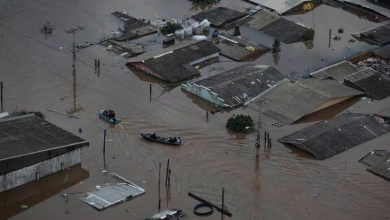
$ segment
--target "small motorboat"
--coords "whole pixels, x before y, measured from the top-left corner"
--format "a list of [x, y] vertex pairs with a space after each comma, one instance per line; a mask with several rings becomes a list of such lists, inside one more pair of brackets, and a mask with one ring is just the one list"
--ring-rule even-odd
[[154, 133], [155, 134], [145, 133], [140, 133], [143, 138], [149, 141], [157, 142], [159, 143], [171, 145], [180, 145], [181, 143], [181, 141], [180, 137], [175, 138], [177, 137], [170, 138], [172, 137], [166, 138], [158, 136]]
[[107, 109], [109, 110], [101, 110], [99, 113], [101, 118], [112, 124], [115, 124], [113, 125], [120, 123], [121, 121], [120, 119], [115, 117], [115, 112], [113, 110]]

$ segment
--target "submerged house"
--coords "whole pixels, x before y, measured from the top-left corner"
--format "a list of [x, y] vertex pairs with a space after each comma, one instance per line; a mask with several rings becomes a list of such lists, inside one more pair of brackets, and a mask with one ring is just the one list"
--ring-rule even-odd
[[306, 116], [347, 100], [356, 96], [363, 95], [364, 93], [339, 83], [333, 80], [320, 80], [310, 78], [312, 79], [304, 79], [296, 81], [285, 80], [268, 91], [261, 96], [261, 100], [266, 103], [261, 107], [264, 114], [274, 119], [287, 124], [291, 124]]
[[361, 159], [359, 161], [368, 166], [370, 167], [367, 170], [390, 181], [390, 151], [382, 150], [374, 150], [369, 153]]
[[257, 30], [272, 37], [280, 39], [283, 42], [287, 44], [293, 43], [300, 42], [304, 40], [303, 38], [305, 34], [309, 31], [309, 28], [272, 13], [265, 10], [261, 10], [248, 18], [249, 21], [244, 25], [250, 28]]
[[234, 10], [224, 7], [219, 7], [203, 11], [191, 17], [194, 19], [201, 22], [202, 21], [206, 19], [210, 22], [212, 26], [217, 27], [221, 27], [228, 24], [236, 21], [242, 18], [247, 15], [246, 13], [242, 13], [238, 11]]
[[362, 91], [366, 93], [370, 97], [379, 100], [386, 98], [390, 96], [390, 81], [387, 79], [381, 76], [381, 74], [367, 68], [358, 67], [347, 61], [344, 61], [325, 68], [321, 69], [310, 74], [313, 77], [319, 79], [333, 79], [339, 82], [351, 87]]
[[355, 33], [351, 34], [353, 36], [361, 39], [368, 42], [383, 46], [390, 43], [390, 21], [386, 21], [374, 26], [375, 27], [368, 29], [370, 30], [363, 31], [359, 33]]
[[249, 1], [269, 10], [277, 13], [281, 15], [296, 11], [302, 11], [302, 8], [304, 4], [309, 3], [316, 4], [320, 2], [322, 2], [318, 0], [249, 0]]
[[284, 78], [283, 74], [271, 66], [261, 65], [255, 65], [247, 64], [231, 70], [197, 81], [181, 85], [183, 89], [200, 97], [218, 106], [225, 108], [230, 108], [242, 105], [255, 99], [260, 95], [274, 86]]
[[81, 147], [89, 146], [89, 142], [66, 131], [35, 115], [25, 115], [23, 116], [0, 119], [0, 192], [13, 188], [65, 169], [81, 163]]
[[137, 57], [132, 58], [127, 61], [128, 66], [141, 70], [149, 74], [171, 83], [175, 83], [190, 79], [200, 75], [200, 73], [195, 66], [214, 58], [218, 58], [220, 50], [208, 41], [192, 41], [176, 45], [156, 51], [147, 52]]
[[328, 121], [324, 121], [282, 138], [278, 140], [279, 142], [293, 145], [306, 151], [312, 154], [317, 158], [322, 160], [330, 157], [380, 136], [390, 132], [389, 128], [380, 123], [373, 117], [369, 115], [350, 113], [344, 113]]
[[256, 59], [268, 52], [271, 49], [261, 45], [257, 44], [239, 36], [228, 36], [230, 37], [219, 36], [219, 43], [214, 45], [217, 47], [221, 50], [220, 55], [224, 56], [236, 61], [244, 61], [249, 60]]

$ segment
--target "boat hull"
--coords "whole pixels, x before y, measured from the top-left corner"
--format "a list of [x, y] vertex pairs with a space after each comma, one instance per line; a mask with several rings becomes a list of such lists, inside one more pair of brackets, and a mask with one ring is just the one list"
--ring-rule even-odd
[[148, 137], [148, 133], [140, 133], [142, 137], [146, 140], [153, 142], [169, 145], [174, 145], [176, 146], [181, 145], [181, 141], [179, 142], [171, 142], [163, 140], [160, 140], [152, 138], [149, 135]]
[[101, 118], [106, 121], [114, 125], [118, 124], [122, 121], [118, 118], [110, 119], [103, 114], [104, 110], [102, 110], [99, 112], [100, 118]]

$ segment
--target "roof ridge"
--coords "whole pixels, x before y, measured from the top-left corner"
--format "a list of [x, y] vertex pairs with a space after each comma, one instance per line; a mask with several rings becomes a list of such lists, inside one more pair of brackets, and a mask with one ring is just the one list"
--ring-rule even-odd
[[24, 118], [31, 117], [35, 116], [36, 115], [32, 113], [30, 114], [29, 114], [17, 116], [10, 117], [6, 118], [0, 119], [0, 123], [3, 122], [11, 121]]

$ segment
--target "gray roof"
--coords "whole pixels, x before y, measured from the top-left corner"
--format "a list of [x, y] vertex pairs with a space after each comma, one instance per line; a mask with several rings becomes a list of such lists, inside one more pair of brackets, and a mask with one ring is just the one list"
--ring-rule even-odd
[[375, 99], [380, 100], [384, 99], [390, 96], [390, 81], [387, 79], [383, 77], [378, 73], [374, 72], [369, 69], [364, 69], [345, 77], [345, 81], [347, 82], [348, 81], [352, 83], [357, 87], [363, 91], [370, 97]]
[[294, 145], [303, 149], [311, 153], [320, 160], [325, 159], [340, 153], [344, 151], [380, 136], [389, 132], [389, 128], [386, 128], [377, 121], [372, 116], [368, 115], [349, 113], [344, 113], [328, 121], [322, 122], [304, 129], [300, 131], [279, 139], [280, 142]]
[[229, 23], [231, 23], [245, 16], [246, 16], [246, 14], [224, 7], [218, 7], [216, 8], [204, 11], [201, 12], [191, 17], [195, 19], [195, 20], [202, 21], [206, 18], [210, 23], [211, 21], [211, 25], [216, 27], [220, 27]]
[[250, 1], [257, 4], [261, 5], [265, 7], [273, 10], [280, 14], [282, 14], [291, 9], [297, 6], [302, 3], [306, 2], [310, 2], [310, 0], [248, 0]]
[[374, 50], [375, 55], [377, 55], [383, 58], [390, 60], [390, 44], [385, 46], [384, 46], [376, 50]]
[[387, 152], [378, 162], [372, 165], [368, 170], [369, 171], [384, 178], [388, 180], [390, 180], [390, 152]]
[[331, 100], [337, 98], [349, 98], [355, 96], [365, 94], [362, 92], [343, 85], [332, 80], [320, 80], [310, 78], [312, 79], [307, 79], [299, 80], [295, 82], [286, 80], [275, 87], [263, 95], [263, 100], [270, 104], [263, 107], [265, 114], [275, 119], [283, 122], [287, 124], [291, 124], [303, 117], [315, 111], [317, 108]]
[[62, 129], [39, 117], [32, 115], [24, 115], [26, 116], [21, 116], [3, 119], [0, 119], [0, 161], [25, 155], [29, 155], [54, 149], [67, 147], [75, 145], [84, 146], [89, 144], [88, 142], [67, 131]]
[[[220, 54], [236, 61], [241, 61], [254, 57], [259, 57], [265, 53], [270, 50], [270, 49], [266, 47], [249, 41], [241, 37], [229, 36], [228, 38], [226, 37], [221, 36], [219, 40], [219, 44], [214, 45], [217, 47], [221, 50]], [[247, 49], [247, 46], [253, 47], [254, 51]]]
[[350, 74], [358, 72], [360, 70], [356, 66], [351, 63], [347, 61], [343, 61], [335, 64], [319, 70], [314, 72], [310, 73], [311, 76], [315, 78], [320, 79], [332, 78], [342, 83], [344, 82], [344, 78]]
[[114, 38], [114, 40], [121, 41], [131, 40], [152, 34], [157, 33], [157, 27], [154, 26], [144, 22], [144, 21], [135, 18], [126, 14], [116, 11], [118, 12], [111, 13], [115, 16], [120, 19], [125, 19], [124, 22], [124, 27], [125, 29], [123, 34], [119, 37]]
[[379, 113], [375, 114], [376, 115], [383, 117], [387, 117], [390, 118], [390, 109], [386, 109], [388, 110], [385, 110]]
[[389, 43], [390, 43], [390, 22], [388, 21], [384, 22], [383, 22], [375, 27], [368, 30], [360, 33], [355, 33], [351, 35], [360, 37], [359, 36], [365, 40], [381, 45], [385, 45]]
[[254, 98], [271, 87], [284, 78], [284, 77], [281, 73], [271, 66], [257, 65], [246, 64], [237, 68], [212, 76], [193, 83], [194, 84], [203, 86], [209, 89], [213, 92], [217, 94], [219, 98], [223, 99], [225, 104], [232, 107], [242, 104], [249, 100]]
[[280, 18], [279, 16], [273, 13], [269, 12], [265, 10], [261, 10], [255, 14], [250, 16], [251, 20], [244, 25], [247, 26], [253, 29], [259, 30], [264, 27], [274, 22]]
[[377, 163], [380, 160], [389, 152], [385, 150], [373, 150], [358, 161], [370, 167]]
[[281, 18], [267, 25], [260, 29], [260, 31], [264, 32], [266, 34], [279, 39], [283, 42], [288, 44], [291, 43], [302, 41], [302, 38], [305, 34], [309, 28], [291, 21], [284, 18]]
[[197, 75], [199, 75], [199, 71], [190, 65], [191, 62], [210, 56], [219, 52], [219, 49], [212, 44], [211, 42], [207, 41], [200, 41], [196, 42], [192, 42], [176, 47], [165, 48], [165, 49], [155, 52], [150, 52], [143, 54], [138, 57], [130, 59], [126, 62], [129, 64], [142, 62], [146, 66], [153, 70], [166, 80], [173, 83], [179, 82], [188, 79]]

